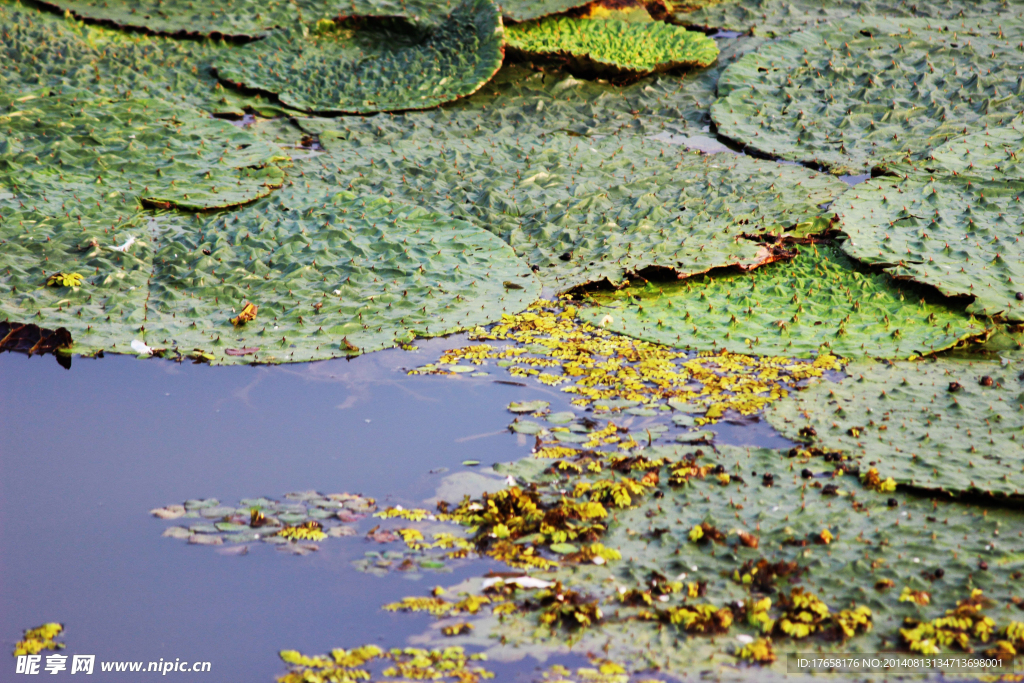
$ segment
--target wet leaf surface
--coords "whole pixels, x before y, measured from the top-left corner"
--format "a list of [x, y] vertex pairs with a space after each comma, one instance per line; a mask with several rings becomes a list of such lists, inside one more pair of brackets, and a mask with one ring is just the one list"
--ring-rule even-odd
[[[331, 154], [310, 165], [315, 179], [327, 183], [348, 182], [353, 190], [415, 203], [468, 220], [502, 237], [550, 286], [562, 291], [594, 282], [620, 283], [626, 275], [648, 268], [666, 269], [682, 278], [732, 264], [748, 270], [783, 257], [779, 249], [741, 236], [778, 231], [813, 219], [823, 212], [820, 206], [835, 199], [846, 186], [832, 177], [795, 166], [785, 166], [727, 154], [700, 155], [669, 147], [656, 140], [610, 138], [583, 142], [571, 137], [425, 141], [392, 142], [387, 145], [355, 146], [345, 138], [321, 133], [320, 140]], [[355, 169], [363, 176], [353, 180]]]
[[932, 147], [956, 137], [1009, 123], [1023, 107], [1015, 75], [1024, 58], [1016, 47], [1024, 36], [1020, 19], [984, 16], [957, 25], [918, 19], [857, 18], [787, 36], [741, 58], [723, 72], [712, 114], [721, 134], [773, 157], [825, 166], [837, 173], [861, 173], [909, 158], [922, 158]]
[[249, 37], [262, 35], [268, 29], [294, 21], [300, 16], [296, 4], [284, 0], [275, 0], [255, 2], [251, 0], [222, 0], [214, 5], [200, 6], [185, 0], [159, 0], [141, 3], [121, 0], [48, 0], [45, 4], [89, 20], [109, 22], [118, 26], [140, 28], [156, 32], [175, 34], [208, 35], [213, 34], [232, 37]]
[[762, 43], [760, 39], [742, 38], [721, 42], [718, 63], [707, 69], [691, 70], [681, 74], [656, 74], [626, 86], [616, 86], [601, 80], [580, 79], [561, 71], [537, 72], [521, 64], [508, 63], [475, 94], [435, 110], [345, 119], [306, 118], [297, 119], [304, 131], [318, 135], [330, 131], [360, 147], [405, 140], [431, 142], [440, 137], [448, 139], [477, 138], [498, 139], [517, 136], [562, 133], [597, 136], [614, 134], [649, 136], [662, 135], [666, 144], [680, 144], [674, 134], [707, 132], [708, 110], [714, 99], [718, 76], [728, 63]]
[[214, 62], [219, 78], [278, 96], [284, 105], [310, 112], [362, 113], [430, 108], [474, 93], [499, 70], [503, 56], [502, 23], [496, 6], [489, 0], [465, 0], [438, 25], [418, 24], [402, 19], [381, 18], [323, 19], [314, 24], [293, 24], [237, 51], [222, 55]]
[[1020, 454], [1024, 437], [1024, 384], [1019, 363], [934, 361], [885, 365], [853, 363], [846, 368], [848, 375], [841, 383], [819, 382], [768, 408], [767, 418], [786, 435], [819, 447], [841, 451], [857, 459], [863, 472], [874, 466], [882, 479], [892, 477], [898, 485], [950, 494], [973, 493], [1019, 504], [1024, 485], [1014, 454]]
[[866, 263], [883, 266], [894, 276], [928, 284], [947, 296], [963, 297], [969, 301], [968, 312], [990, 316], [1000, 316], [1017, 324], [1024, 319], [1024, 286], [1024, 256], [1019, 239], [1024, 229], [1017, 206], [1024, 188], [1017, 182], [974, 182], [954, 176], [910, 176], [905, 179], [881, 179], [869, 181], [850, 190], [835, 203], [843, 230], [850, 238], [841, 245], [845, 253]]
[[970, 339], [987, 337], [986, 322], [970, 318], [939, 303], [913, 303], [915, 293], [900, 291], [899, 282], [882, 274], [862, 273], [840, 250], [828, 245], [795, 245], [796, 259], [768, 266], [748, 274], [726, 273], [694, 278], [677, 284], [653, 283], [592, 296], [595, 306], [582, 309], [581, 316], [596, 325], [607, 315], [612, 319], [605, 328], [657, 343], [684, 348], [713, 348], [775, 356], [804, 357], [825, 351], [844, 357], [905, 358], [942, 351]]
[[760, 36], [787, 36], [795, 31], [813, 29], [850, 16], [911, 17], [928, 17], [940, 20], [962, 19], [964, 15], [981, 16], [1004, 13], [1011, 17], [1007, 4], [996, 0], [923, 0], [910, 3], [900, 0], [729, 0], [720, 1], [688, 0], [683, 3], [687, 11], [675, 11], [670, 20], [686, 25], [742, 32], [749, 31]]
[[221, 40], [177, 40], [163, 36], [122, 32], [102, 26], [88, 25], [5, 0], [0, 4], [1, 50], [6, 67], [0, 74], [0, 84], [7, 95], [15, 93], [45, 95], [52, 90], [86, 90], [95, 95], [118, 98], [127, 96], [162, 97], [210, 111], [241, 116], [247, 106], [267, 115], [279, 115], [289, 111], [261, 96], [239, 93], [219, 83], [211, 67], [211, 61], [217, 54], [235, 49], [232, 44]]

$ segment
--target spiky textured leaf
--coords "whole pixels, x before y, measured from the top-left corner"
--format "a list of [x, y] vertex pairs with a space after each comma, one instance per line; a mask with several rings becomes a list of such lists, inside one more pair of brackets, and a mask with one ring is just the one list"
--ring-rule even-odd
[[[7, 149], [0, 150], [0, 186], [13, 194], [6, 199], [9, 212], [40, 211], [57, 219], [68, 219], [72, 210], [78, 215], [99, 213], [96, 219], [100, 227], [111, 227], [118, 213], [131, 214], [144, 204], [194, 209], [209, 209], [240, 205], [267, 195], [283, 182], [283, 172], [274, 162], [283, 158], [276, 149], [241, 128], [159, 99], [105, 100], [82, 94], [47, 97], [0, 97], [0, 121]], [[91, 221], [81, 223], [86, 230], [97, 227]], [[15, 219], [7, 214], [8, 225]], [[107, 204], [94, 209], [92, 204]]]
[[[1024, 493], [1024, 481], [1019, 458], [1024, 440], [1024, 387], [1020, 363], [978, 362], [942, 360], [888, 364], [854, 363], [846, 368], [847, 376], [839, 384], [823, 381], [769, 406], [766, 417], [782, 433], [794, 439], [809, 438], [816, 445], [845, 451], [859, 460], [863, 473], [872, 461], [882, 477], [893, 477], [897, 483], [931, 490], [984, 493], [1020, 500]], [[812, 437], [801, 437], [800, 430], [810, 426], [817, 434]], [[981, 383], [986, 376], [992, 381], [988, 387]]]
[[892, 17], [930, 17], [949, 20], [962, 19], [964, 14], [976, 16], [1006, 12], [1009, 5], [1001, 0], [768, 0], [727, 0], [723, 1], [685, 0], [672, 16], [672, 20], [684, 25], [752, 33], [765, 36], [785, 36], [795, 31], [808, 29], [853, 15], [874, 15]]
[[707, 69], [690, 71], [683, 75], [663, 74], [653, 75], [628, 86], [620, 87], [597, 81], [579, 79], [562, 72], [542, 73], [514, 64], [504, 66], [495, 77], [473, 95], [433, 110], [339, 120], [310, 118], [298, 120], [303, 129], [312, 134], [335, 130], [355, 145], [391, 142], [397, 140], [434, 140], [440, 138], [491, 138], [556, 132], [592, 136], [613, 134], [647, 136], [660, 135], [665, 143], [680, 144], [682, 135], [699, 135], [707, 132], [708, 108], [715, 97], [715, 86], [723, 65], [761, 44], [761, 39], [741, 38], [724, 42], [718, 64]]
[[[140, 215], [107, 234], [93, 230], [83, 233], [72, 220], [40, 222], [21, 238], [17, 222], [7, 221], [1, 266], [12, 274], [3, 278], [4, 289], [17, 288], [0, 303], [0, 317], [66, 327], [75, 339], [74, 352], [129, 352], [130, 341], [141, 338], [151, 347], [191, 356], [197, 349], [213, 355], [212, 363], [299, 361], [343, 356], [388, 347], [416, 336], [433, 336], [489, 322], [525, 307], [539, 294], [539, 286], [526, 267], [502, 241], [470, 224], [378, 199], [366, 202], [346, 193], [330, 196], [287, 190], [237, 211], [189, 218], [178, 214]], [[45, 286], [45, 273], [58, 267], [88, 274], [85, 283], [74, 291]], [[248, 301], [258, 305], [257, 319], [236, 328], [229, 322]], [[125, 254], [114, 253], [109, 247], [130, 237], [137, 240]], [[224, 354], [228, 348], [259, 348], [247, 358]], [[510, 281], [522, 289], [505, 288]]]
[[163, 36], [123, 32], [100, 26], [92, 26], [15, 4], [0, 2], [0, 61], [5, 66], [0, 71], [0, 92], [45, 95], [52, 91], [86, 90], [95, 95], [122, 97], [132, 94], [137, 97], [158, 97], [219, 113], [242, 114], [247, 107], [269, 115], [280, 115], [283, 107], [269, 105], [266, 97], [238, 93], [218, 82], [210, 66], [212, 56], [237, 47], [220, 40], [177, 40]]
[[617, 19], [601, 20], [559, 17], [517, 24], [506, 29], [506, 40], [509, 47], [528, 57], [549, 57], [565, 60], [569, 66], [592, 71], [616, 74], [645, 74], [685, 65], [694, 66], [707, 66], [713, 63], [719, 54], [715, 41], [703, 34], [658, 22], [644, 23], [623, 21]]
[[596, 281], [620, 282], [625, 274], [655, 265], [687, 276], [725, 265], [752, 268], [777, 259], [777, 252], [740, 235], [778, 230], [819, 215], [819, 206], [837, 196], [845, 185], [829, 176], [795, 166], [783, 166], [728, 154], [700, 155], [637, 138], [588, 141], [564, 137], [476, 140], [414, 141], [356, 147], [325, 133], [319, 138], [333, 156], [314, 161], [315, 176], [331, 184], [339, 181], [364, 194], [392, 196], [451, 215], [464, 217], [502, 237], [533, 267], [548, 285], [561, 290]]
[[613, 293], [596, 293], [591, 300], [598, 305], [581, 311], [585, 318], [596, 325], [608, 314], [613, 320], [605, 328], [671, 346], [726, 350], [798, 358], [824, 352], [846, 357], [904, 358], [943, 350], [969, 338], [986, 335], [985, 325], [936, 303], [917, 302], [913, 293], [902, 294], [888, 276], [857, 272], [849, 260], [829, 246], [816, 247], [800, 246], [796, 259], [771, 265], [748, 274], [721, 273], [674, 284], [627, 288]]
[[724, 70], [719, 86], [719, 98], [711, 108], [720, 133], [762, 152], [786, 159], [829, 166], [834, 172], [859, 173], [909, 157], [922, 157], [929, 149], [951, 138], [1006, 124], [1024, 108], [1024, 94], [1017, 77], [1024, 60], [1019, 44], [1024, 40], [1024, 21], [1013, 18], [977, 17], [960, 24], [919, 19], [892, 20], [875, 17], [858, 17], [768, 43]]
[[133, 0], [44, 0], [46, 4], [63, 11], [68, 11], [81, 18], [109, 22], [121, 27], [141, 28], [157, 32], [175, 34], [210, 35], [214, 34], [233, 37], [249, 37], [261, 35], [268, 29], [293, 22], [299, 18], [298, 7], [289, 0], [219, 0], [215, 3], [197, 3], [190, 0], [147, 0], [140, 2]]
[[474, 93], [499, 70], [503, 56], [501, 17], [491, 0], [466, 0], [438, 25], [420, 24], [401, 18], [357, 18], [295, 25], [273, 32], [267, 38], [218, 57], [215, 63], [220, 78], [279, 96], [284, 105], [311, 112], [369, 113], [382, 111], [430, 108]]
[[976, 181], [1024, 181], [1024, 125], [1019, 117], [1006, 126], [991, 128], [951, 140], [936, 147], [922, 160], [912, 165], [912, 169], [922, 176], [938, 174], [957, 176]]
[[951, 176], [939, 176], [933, 181], [913, 176], [906, 179], [879, 178], [854, 187], [841, 197], [832, 208], [840, 214], [842, 230], [851, 238], [842, 244], [845, 252], [866, 263], [882, 265], [893, 275], [929, 284], [948, 296], [973, 297], [967, 311], [991, 316], [1000, 315], [1011, 321], [1024, 321], [1024, 300], [1018, 299], [1018, 292], [1024, 292], [1024, 247], [1019, 240], [1024, 233], [1024, 224], [1018, 199], [1024, 192], [1023, 183], [975, 182]]

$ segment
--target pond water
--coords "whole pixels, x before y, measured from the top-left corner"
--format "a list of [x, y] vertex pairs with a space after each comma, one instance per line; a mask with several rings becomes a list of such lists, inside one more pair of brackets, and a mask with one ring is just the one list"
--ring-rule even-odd
[[[297, 558], [257, 543], [245, 556], [230, 556], [160, 536], [167, 524], [148, 515], [150, 509], [192, 498], [216, 497], [229, 506], [246, 497], [280, 498], [289, 491], [360, 492], [386, 504], [418, 505], [433, 495], [444, 476], [465, 469], [465, 459], [488, 464], [522, 458], [530, 451], [524, 437], [508, 433], [508, 402], [542, 398], [561, 410], [570, 409], [569, 396], [541, 385], [515, 386], [494, 381], [510, 379], [502, 369], [487, 377], [408, 376], [403, 369], [436, 360], [441, 350], [464, 344], [464, 336], [421, 342], [419, 352], [390, 350], [353, 359], [274, 367], [213, 367], [112, 355], [97, 360], [75, 358], [69, 371], [50, 358], [0, 353], [0, 630], [9, 649], [22, 629], [51, 620], [66, 623], [67, 654], [96, 654], [98, 661], [210, 660], [215, 671], [230, 672], [230, 679], [213, 676], [210, 680], [269, 681], [284, 669], [276, 655], [281, 648], [317, 652], [374, 642], [384, 647], [398, 647], [433, 623], [429, 616], [382, 612], [380, 605], [502, 567], [490, 560], [468, 560], [443, 574], [375, 576], [357, 571], [350, 563], [376, 545], [360, 537], [327, 540], [319, 552]], [[744, 425], [716, 424], [717, 442], [783, 447], [789, 444], [763, 423]], [[505, 678], [535, 667], [534, 660], [494, 666]], [[131, 675], [107, 673], [114, 681]]]

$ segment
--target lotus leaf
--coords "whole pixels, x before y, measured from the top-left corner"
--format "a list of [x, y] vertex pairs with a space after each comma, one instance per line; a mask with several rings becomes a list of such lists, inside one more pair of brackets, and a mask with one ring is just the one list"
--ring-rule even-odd
[[[33, 210], [70, 215], [69, 201], [85, 206], [75, 214], [88, 213], [99, 221], [115, 222], [115, 213], [131, 214], [143, 205], [203, 210], [241, 205], [267, 195], [283, 183], [283, 171], [272, 162], [283, 159], [277, 150], [240, 128], [159, 99], [107, 100], [69, 94], [53, 97], [2, 97], [0, 106], [7, 110], [0, 117], [7, 139], [16, 142], [11, 152], [0, 152], [0, 185], [17, 194], [2, 200], [12, 212], [29, 198]], [[87, 206], [102, 199], [98, 212]], [[84, 232], [97, 227], [83, 222]]]
[[895, 276], [929, 284], [948, 296], [974, 297], [967, 311], [991, 316], [1000, 315], [1011, 321], [1024, 321], [1024, 254], [1019, 238], [1024, 232], [1024, 224], [1019, 207], [1019, 196], [1024, 193], [1024, 184], [1017, 182], [971, 182], [966, 178], [940, 176], [933, 180], [910, 176], [904, 179], [881, 178], [858, 185], [842, 196], [833, 207], [840, 214], [842, 230], [850, 237], [843, 245], [845, 253], [864, 262], [883, 266]]
[[212, 56], [237, 47], [220, 40], [176, 40], [167, 37], [142, 34], [127, 34], [106, 27], [85, 25], [70, 18], [64, 18], [0, 1], [0, 57], [5, 67], [0, 72], [0, 92], [45, 95], [54, 90], [88, 90], [91, 94], [117, 98], [129, 96], [160, 97], [216, 112], [241, 115], [247, 107], [263, 112], [281, 114], [284, 108], [268, 105], [267, 99], [259, 95], [250, 96], [235, 92], [219, 83], [210, 66]]
[[979, 362], [940, 360], [927, 362], [907, 362], [884, 365], [857, 363], [847, 366], [847, 377], [838, 384], [822, 381], [767, 408], [767, 419], [786, 436], [829, 449], [838, 449], [859, 461], [862, 474], [870, 467], [876, 468], [880, 479], [892, 476], [897, 484], [938, 492], [987, 494], [1019, 503], [1024, 492], [1024, 477], [1021, 473], [1019, 458], [1024, 440], [1024, 387], [1019, 363]]
[[826, 25], [852, 15], [875, 15], [889, 17], [930, 17], [942, 19], [962, 19], [965, 13], [974, 17], [1007, 12], [1008, 4], [1001, 0], [916, 0], [912, 2], [901, 0], [714, 0], [685, 0], [677, 4], [670, 20], [688, 26], [752, 33], [765, 36], [786, 36], [795, 31]]
[[[706, 132], [709, 122], [708, 109], [715, 96], [715, 86], [724, 65], [760, 44], [761, 39], [742, 38], [722, 42], [718, 63], [706, 69], [694, 70], [681, 75], [655, 74], [628, 86], [619, 87], [603, 82], [578, 79], [564, 72], [542, 73], [514, 64], [505, 65], [494, 78], [473, 95], [433, 110], [341, 119], [298, 119], [303, 130], [314, 135], [330, 132], [349, 142], [363, 146], [406, 141], [435, 141], [474, 138], [486, 140], [562, 132], [586, 136], [603, 136], [617, 133], [624, 136], [666, 136]], [[676, 142], [677, 138], [669, 137], [666, 142]]]
[[[132, 339], [142, 339], [152, 348], [188, 355], [202, 349], [213, 363], [279, 362], [329, 358], [384, 348], [420, 336], [434, 336], [485, 323], [526, 307], [539, 293], [539, 286], [527, 267], [499, 239], [467, 223], [383, 200], [357, 200], [353, 194], [310, 195], [289, 189], [239, 211], [192, 217], [164, 214], [120, 224], [110, 237], [96, 232], [82, 234], [58, 220], [52, 227], [37, 225], [22, 239], [13, 221], [8, 221], [20, 247], [4, 251], [4, 264], [16, 265], [4, 285], [16, 285], [18, 293], [0, 301], [0, 315], [15, 320], [37, 319], [68, 328], [78, 353], [101, 350], [126, 352]], [[93, 275], [74, 293], [43, 286], [44, 256]], [[256, 319], [236, 328], [230, 321], [249, 301], [259, 306]], [[106, 245], [138, 234], [131, 250], [115, 256]], [[237, 356], [225, 351], [241, 347], [261, 349], [255, 356]], [[91, 238], [98, 243], [80, 252], [75, 245]], [[506, 289], [502, 281], [520, 282], [521, 289]], [[53, 234], [59, 240], [46, 242], [42, 236]]]
[[583, 141], [563, 136], [396, 142], [390, 145], [358, 146], [322, 134], [320, 140], [332, 154], [311, 161], [306, 175], [332, 186], [347, 182], [352, 191], [403, 200], [469, 220], [501, 236], [535, 269], [547, 285], [563, 291], [594, 281], [621, 282], [626, 275], [655, 265], [685, 277], [730, 264], [747, 270], [779, 258], [779, 251], [742, 236], [763, 233], [813, 219], [821, 212], [819, 206], [837, 197], [846, 185], [831, 177], [796, 166], [785, 166], [727, 154], [701, 155], [636, 138]]
[[80, 18], [111, 23], [117, 26], [139, 28], [162, 33], [200, 35], [219, 35], [233, 37], [249, 37], [262, 35], [267, 29], [294, 22], [299, 16], [298, 7], [289, 0], [220, 0], [209, 5], [195, 3], [189, 0], [148, 0], [142, 3], [132, 0], [45, 0], [44, 4], [69, 12]]
[[833, 246], [799, 246], [796, 259], [768, 266], [748, 274], [722, 273], [668, 285], [653, 284], [593, 295], [592, 301], [600, 305], [582, 310], [582, 316], [595, 325], [607, 314], [613, 319], [605, 328], [650, 341], [678, 347], [715, 348], [773, 356], [801, 357], [823, 352], [849, 357], [905, 358], [944, 350], [965, 340], [988, 335], [985, 325], [936, 303], [910, 303], [896, 285], [887, 275], [856, 272], [852, 263]]
[[1016, 78], [1024, 59], [1018, 45], [1024, 38], [1024, 23], [1013, 17], [984, 17], [958, 23], [936, 23], [929, 19], [887, 19], [879, 17], [859, 17], [769, 43], [725, 69], [719, 84], [719, 98], [711, 109], [720, 133], [763, 153], [795, 161], [825, 165], [837, 173], [859, 173], [909, 157], [919, 157], [950, 138], [1006, 124], [1024, 108], [1024, 94]]
[[1024, 167], [1019, 165], [1018, 154], [1024, 155], [1024, 125], [1019, 117], [1006, 126], [991, 128], [955, 139], [935, 147], [925, 159], [911, 166], [920, 175], [941, 173], [966, 178], [975, 181], [1024, 181]]
[[295, 24], [237, 50], [219, 55], [214, 63], [221, 79], [277, 95], [286, 106], [307, 111], [357, 113], [430, 108], [472, 94], [493, 77], [501, 65], [503, 54], [502, 22], [496, 7], [490, 0], [465, 0], [439, 25], [419, 24], [403, 18], [370, 17], [319, 21], [315, 25]]
[[552, 57], [565, 61], [570, 68], [620, 75], [648, 74], [681, 66], [708, 66], [716, 60], [719, 52], [715, 41], [699, 32], [693, 32], [659, 22], [646, 23], [630, 22], [614, 19], [596, 21], [591, 19], [558, 17], [517, 24], [506, 29], [506, 44], [518, 53], [528, 57]]

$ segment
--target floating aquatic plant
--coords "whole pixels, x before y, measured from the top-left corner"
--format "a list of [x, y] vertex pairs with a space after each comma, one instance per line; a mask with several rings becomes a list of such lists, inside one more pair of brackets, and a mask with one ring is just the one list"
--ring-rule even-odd
[[617, 19], [596, 20], [585, 18], [556, 17], [521, 23], [506, 29], [506, 44], [517, 53], [529, 58], [552, 58], [563, 62], [571, 69], [615, 75], [644, 75], [681, 66], [710, 66], [718, 56], [718, 49], [714, 40], [699, 32], [694, 32], [657, 22], [645, 23], [624, 21]]
[[430, 108], [472, 94], [495, 75], [503, 59], [503, 36], [501, 19], [496, 6], [489, 0], [466, 0], [436, 25], [415, 22], [404, 18], [358, 17], [335, 20], [321, 18], [314, 24], [295, 23], [270, 33], [267, 37], [233, 52], [217, 56], [215, 64], [219, 78], [251, 88], [276, 94], [284, 105], [309, 112], [357, 113]]

